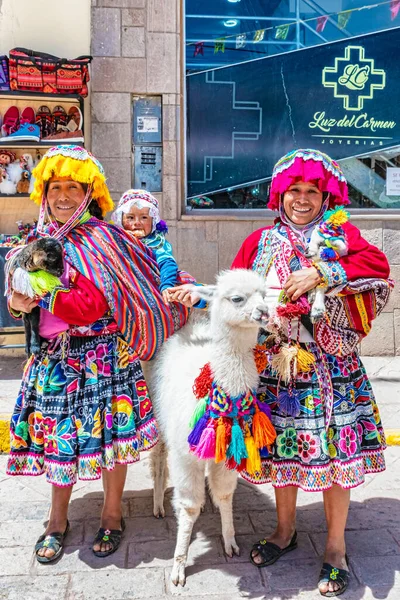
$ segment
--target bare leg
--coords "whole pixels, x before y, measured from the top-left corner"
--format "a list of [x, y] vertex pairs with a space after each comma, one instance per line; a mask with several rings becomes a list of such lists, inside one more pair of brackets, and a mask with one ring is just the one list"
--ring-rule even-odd
[[[68, 506], [72, 492], [73, 486], [64, 487], [60, 487], [53, 485], [52, 488], [52, 500], [49, 520], [45, 532], [47, 534], [58, 532], [62, 533], [65, 531], [67, 524]], [[54, 550], [47, 548], [42, 548], [37, 551], [38, 556], [50, 558], [55, 554]]]
[[[288, 546], [294, 534], [296, 522], [296, 505], [298, 488], [294, 486], [288, 486], [283, 488], [275, 488], [276, 505], [277, 515], [277, 527], [271, 536], [267, 537], [267, 541], [271, 542], [277, 545], [282, 549]], [[255, 550], [253, 550], [251, 555], [255, 563], [259, 564], [263, 562], [263, 560], [259, 553]]]
[[225, 468], [224, 463], [209, 462], [208, 483], [209, 487], [214, 504], [219, 508], [221, 516], [222, 533], [224, 541], [224, 546], [226, 554], [231, 558], [234, 554], [239, 555], [240, 551], [235, 539], [235, 534], [232, 509], [233, 495], [237, 485], [237, 475], [236, 471], [231, 471]]
[[[104, 494], [104, 501], [101, 519], [101, 525], [104, 529], [117, 530], [121, 529], [122, 509], [121, 502], [124, 489], [127, 472], [127, 465], [123, 465], [117, 464], [113, 471], [108, 471], [104, 469], [102, 475]], [[94, 551], [107, 552], [111, 547], [111, 543], [102, 541], [92, 547]]]
[[[342, 569], [349, 569], [345, 557], [345, 532], [350, 500], [350, 490], [344, 489], [337, 485], [333, 485], [332, 488], [323, 493], [325, 514], [327, 522], [328, 533], [325, 552], [324, 561], [330, 564], [334, 567]], [[332, 582], [320, 584], [319, 589], [323, 594], [329, 591], [336, 591], [339, 587], [338, 583]]]

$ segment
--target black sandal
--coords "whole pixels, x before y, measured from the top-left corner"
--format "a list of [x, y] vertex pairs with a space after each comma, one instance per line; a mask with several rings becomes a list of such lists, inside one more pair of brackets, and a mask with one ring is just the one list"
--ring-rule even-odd
[[[336, 568], [328, 563], [323, 563], [318, 584], [318, 588], [321, 583], [329, 583], [330, 581], [334, 582], [339, 585], [339, 588], [335, 591], [320, 592], [321, 595], [325, 597], [335, 597], [343, 593], [347, 589], [349, 580], [349, 576], [350, 574], [348, 570]], [[348, 565], [348, 558], [346, 553], [345, 559]]]
[[[291, 540], [288, 546], [282, 549], [277, 545], [264, 539], [253, 545], [250, 555], [250, 559], [253, 565], [259, 567], [263, 567], [271, 565], [277, 561], [280, 557], [289, 552], [297, 548], [297, 532], [295, 531]], [[264, 561], [260, 563], [256, 563], [252, 555], [256, 550], [263, 560]]]
[[122, 535], [125, 529], [126, 524], [124, 518], [121, 518], [121, 529], [117, 530], [112, 530], [101, 528], [99, 528], [94, 540], [93, 545], [103, 542], [107, 542], [111, 544], [111, 549], [104, 551], [95, 551], [92, 546], [92, 550], [95, 556], [103, 558], [109, 556], [117, 550], [120, 545], [122, 539]]
[[[50, 563], [58, 559], [63, 551], [65, 538], [68, 533], [70, 528], [70, 524], [67, 519], [67, 523], [65, 531], [63, 533], [59, 532], [53, 532], [46, 534], [42, 534], [38, 539], [35, 545], [35, 552], [36, 558], [39, 563]], [[51, 557], [41, 556], [38, 555], [38, 551], [43, 548], [49, 549], [54, 551], [54, 553]]]

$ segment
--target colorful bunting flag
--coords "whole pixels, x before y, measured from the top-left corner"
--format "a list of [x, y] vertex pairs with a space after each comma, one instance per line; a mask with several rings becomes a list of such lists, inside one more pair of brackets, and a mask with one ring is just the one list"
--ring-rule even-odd
[[265, 35], [265, 29], [260, 29], [255, 32], [253, 40], [255, 43], [259, 42], [263, 40]]
[[195, 56], [200, 55], [204, 56], [204, 42], [197, 42], [195, 45], [193, 57], [197, 57]]
[[289, 29], [289, 25], [281, 25], [276, 28], [275, 37], [275, 39], [284, 40], [286, 40], [288, 33]]
[[317, 18], [317, 20], [316, 31], [320, 33], [323, 32], [324, 29], [328, 20], [328, 16], [321, 16]]
[[346, 26], [351, 16], [351, 12], [353, 11], [348, 10], [346, 11], [340, 12], [338, 15], [338, 25], [340, 29], [344, 29]]
[[400, 0], [391, 0], [390, 6], [391, 16], [391, 20], [394, 20], [397, 16], [400, 10]]
[[245, 47], [246, 45], [247, 38], [246, 33], [244, 33], [236, 36], [236, 49], [240, 49]]
[[220, 52], [224, 53], [225, 49], [225, 42], [226, 38], [224, 37], [222, 37], [215, 40], [214, 50], [214, 54]]

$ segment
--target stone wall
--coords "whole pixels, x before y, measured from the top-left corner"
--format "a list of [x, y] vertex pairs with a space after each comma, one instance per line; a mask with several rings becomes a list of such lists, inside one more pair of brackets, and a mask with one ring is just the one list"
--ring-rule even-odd
[[[132, 186], [132, 148], [131, 134], [132, 124], [131, 103], [133, 94], [162, 94], [163, 113], [163, 193], [158, 195], [163, 218], [167, 220], [170, 228], [170, 240], [180, 267], [190, 272], [200, 281], [211, 282], [216, 272], [229, 267], [242, 241], [254, 230], [269, 224], [267, 220], [256, 220], [252, 217], [228, 213], [225, 217], [197, 217], [183, 214], [181, 145], [182, 91], [180, 34], [181, 22], [181, 0], [92, 0], [92, 52], [93, 56], [91, 105], [92, 123], [92, 151], [104, 165], [113, 199], [118, 200], [122, 192]], [[386, 310], [375, 323], [372, 332], [361, 345], [362, 354], [371, 356], [400, 355], [400, 292], [396, 289]], [[385, 251], [392, 265], [394, 279], [400, 279], [400, 222], [353, 220], [367, 239]]]

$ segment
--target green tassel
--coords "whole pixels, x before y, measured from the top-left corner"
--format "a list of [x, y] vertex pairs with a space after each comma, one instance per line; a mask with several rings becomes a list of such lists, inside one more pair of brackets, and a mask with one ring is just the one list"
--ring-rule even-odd
[[248, 458], [248, 454], [244, 440], [244, 436], [242, 431], [237, 420], [236, 419], [232, 426], [231, 435], [231, 439], [226, 455], [227, 459], [231, 458], [232, 456], [236, 463], [236, 464], [240, 465], [242, 459]]
[[197, 402], [195, 410], [193, 414], [189, 423], [189, 428], [192, 430], [201, 417], [205, 414], [207, 406], [207, 404], [208, 396], [205, 396]]
[[62, 285], [60, 279], [50, 274], [43, 270], [39, 270], [34, 272], [29, 272], [29, 277], [30, 283], [35, 293], [40, 296], [53, 291], [55, 287]]

